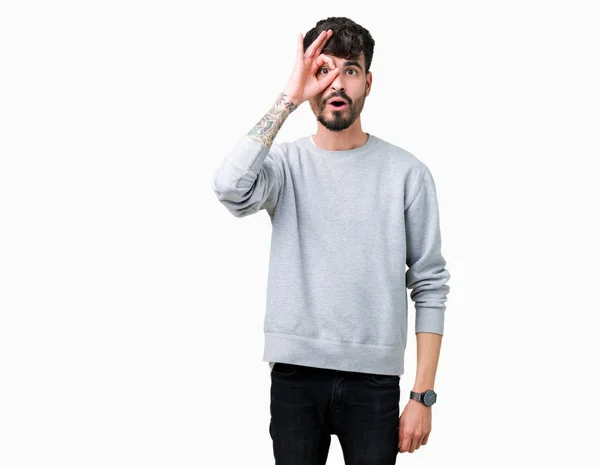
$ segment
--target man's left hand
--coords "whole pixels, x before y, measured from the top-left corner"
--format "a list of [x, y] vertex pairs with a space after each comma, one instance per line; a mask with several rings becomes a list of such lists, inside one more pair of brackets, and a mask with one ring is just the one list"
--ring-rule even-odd
[[422, 445], [427, 444], [428, 438], [431, 431], [432, 415], [431, 408], [411, 398], [406, 405], [399, 419], [399, 429], [398, 448], [400, 453], [409, 451], [408, 452], [412, 453]]

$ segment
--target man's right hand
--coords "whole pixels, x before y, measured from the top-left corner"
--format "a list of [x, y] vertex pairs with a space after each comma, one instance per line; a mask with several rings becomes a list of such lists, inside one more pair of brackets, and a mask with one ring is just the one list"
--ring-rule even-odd
[[[336, 66], [332, 58], [320, 53], [326, 43], [333, 33], [333, 30], [322, 31], [304, 53], [303, 39], [303, 35], [299, 33], [298, 40], [298, 44], [296, 61], [294, 70], [285, 88], [284, 93], [287, 94], [288, 100], [293, 102], [298, 106], [305, 101], [309, 100], [328, 88], [340, 71]], [[317, 72], [324, 64], [328, 64], [329, 72], [321, 78], [318, 78]]]

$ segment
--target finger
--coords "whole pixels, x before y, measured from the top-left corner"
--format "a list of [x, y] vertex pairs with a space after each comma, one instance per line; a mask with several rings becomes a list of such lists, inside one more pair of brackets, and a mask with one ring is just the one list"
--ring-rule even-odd
[[401, 452], [405, 452], [409, 450], [410, 444], [410, 439], [411, 439], [410, 435], [404, 434], [402, 439], [401, 448]]
[[329, 34], [327, 31], [322, 31], [319, 35], [308, 48], [306, 54], [307, 58], [315, 55], [318, 53], [316, 53], [318, 48]]
[[326, 63], [330, 66], [331, 69], [336, 68], [336, 65], [332, 57], [329, 56], [324, 54], [320, 54], [319, 57], [322, 57], [322, 61]]
[[333, 68], [335, 67], [335, 63], [333, 62], [332, 58], [324, 54], [319, 54], [315, 60], [315, 63], [320, 66], [324, 64], [328, 64], [329, 66]]
[[330, 86], [331, 84], [336, 78], [340, 71], [339, 68], [336, 68], [329, 71], [327, 75], [327, 79], [323, 81], [325, 84], [324, 88]]
[[313, 74], [317, 72], [317, 69], [326, 64], [329, 66], [330, 70], [336, 68], [335, 62], [334, 62], [332, 58], [327, 56], [323, 54], [320, 54], [316, 59], [313, 64], [311, 70]]
[[313, 62], [311, 66], [311, 72], [312, 74], [316, 73], [317, 69], [321, 67], [324, 64], [323, 55], [319, 55]]
[[329, 70], [327, 74], [327, 77], [318, 81], [318, 84], [321, 92], [325, 91], [333, 82], [336, 78], [339, 73], [339, 69], [337, 68], [333, 70]]
[[330, 30], [327, 30], [325, 35], [322, 39], [316, 51], [317, 54], [320, 54], [322, 50], [325, 46], [330, 37], [333, 35], [333, 30], [329, 29]]
[[318, 45], [319, 41], [321, 40], [325, 33], [325, 31], [321, 31], [321, 32], [314, 41], [310, 44], [305, 53], [305, 57], [309, 57], [311, 56]]
[[419, 449], [419, 448], [422, 444], [422, 437], [421, 437], [414, 440], [415, 442], [414, 446], [415, 450]]
[[297, 44], [297, 60], [299, 61], [304, 55], [303, 37], [302, 33], [299, 33]]
[[424, 437], [422, 442], [421, 445], [426, 445], [428, 440], [429, 436], [430, 433], [427, 433]]
[[403, 437], [403, 425], [402, 418], [400, 415], [399, 419], [398, 438], [398, 450], [400, 450], [402, 445]]
[[414, 452], [417, 442], [417, 438], [413, 436], [411, 436], [411, 438], [409, 448], [409, 452], [412, 453]]

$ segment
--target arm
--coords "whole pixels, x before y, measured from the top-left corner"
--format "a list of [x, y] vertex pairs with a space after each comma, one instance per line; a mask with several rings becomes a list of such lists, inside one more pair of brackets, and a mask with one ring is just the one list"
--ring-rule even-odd
[[265, 115], [250, 131], [241, 138], [220, 165], [212, 177], [211, 186], [220, 202], [236, 217], [243, 217], [257, 212], [262, 209], [267, 209], [271, 215], [274, 210], [283, 181], [283, 173], [277, 153], [280, 149], [273, 146], [273, 142], [283, 123], [289, 115], [298, 107], [297, 100], [290, 97], [283, 91], [271, 108]]
[[[283, 182], [283, 167], [278, 153], [281, 149], [272, 142], [287, 117], [303, 102], [309, 100], [329, 87], [339, 72], [332, 58], [320, 53], [333, 32], [331, 29], [327, 31], [322, 31], [305, 51], [303, 35], [298, 34], [296, 62], [288, 83], [272, 107], [250, 132], [242, 137], [216, 171], [212, 179], [212, 187], [218, 198], [235, 217], [242, 217], [255, 213], [264, 208], [273, 216]], [[331, 71], [325, 77], [317, 76], [318, 69], [326, 63], [331, 67]]]
[[420, 332], [416, 334], [417, 344], [417, 366], [415, 382], [412, 390], [416, 392], [423, 392], [429, 389], [434, 389], [435, 378], [441, 349], [442, 335], [433, 333]]
[[449, 290], [448, 282], [450, 275], [446, 268], [446, 262], [441, 253], [441, 238], [437, 197], [434, 180], [428, 168], [424, 167], [417, 192], [405, 211], [405, 223], [407, 239], [407, 262], [406, 285], [411, 290], [411, 298], [414, 302], [416, 311], [415, 328], [417, 340], [417, 371], [413, 391], [420, 392], [433, 388], [440, 353], [444, 324], [445, 304]]
[[[405, 221], [407, 253], [406, 287], [412, 289], [411, 296], [416, 308], [415, 329], [417, 340], [417, 372], [413, 390], [419, 392], [433, 388], [439, 356], [444, 325], [445, 300], [449, 290], [447, 282], [451, 276], [445, 267], [446, 263], [441, 253], [441, 239], [436, 191], [434, 181], [428, 168], [424, 166], [416, 194], [410, 199], [405, 211]], [[409, 399], [399, 419], [399, 436], [398, 443], [399, 451], [412, 453], [422, 445], [427, 444], [431, 428], [432, 409], [418, 402]]]
[[300, 103], [298, 99], [290, 96], [284, 91], [279, 96], [274, 104], [264, 117], [260, 120], [248, 134], [251, 137], [262, 143], [267, 149], [271, 147], [273, 141], [283, 124], [283, 123], [292, 112], [297, 109]]
[[[412, 453], [422, 445], [426, 445], [432, 428], [432, 409], [415, 400], [409, 399], [400, 417], [399, 422], [398, 448], [400, 453], [407, 452]], [[417, 371], [415, 383], [412, 390], [416, 392], [422, 392], [428, 389], [433, 389], [442, 338], [441, 334], [422, 332], [416, 333], [417, 341]]]

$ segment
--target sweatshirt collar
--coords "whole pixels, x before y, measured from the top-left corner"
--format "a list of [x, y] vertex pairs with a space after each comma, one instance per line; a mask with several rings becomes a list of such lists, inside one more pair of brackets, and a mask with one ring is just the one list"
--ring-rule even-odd
[[359, 147], [353, 149], [347, 150], [334, 150], [336, 151], [322, 149], [315, 144], [312, 139], [312, 135], [304, 137], [301, 140], [304, 146], [310, 151], [317, 154], [329, 156], [347, 156], [360, 155], [365, 153], [371, 149], [375, 143], [376, 137], [368, 132], [368, 138], [366, 143]]

